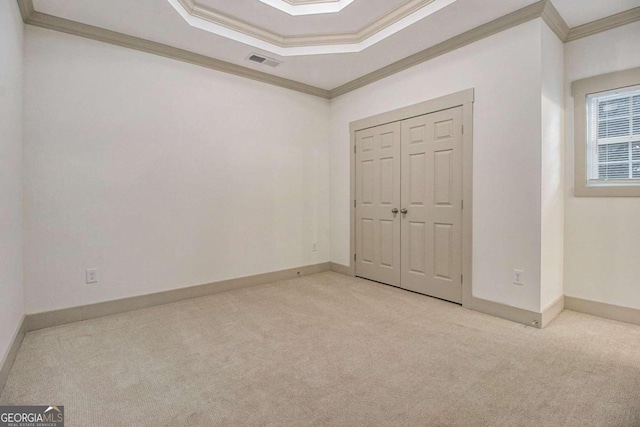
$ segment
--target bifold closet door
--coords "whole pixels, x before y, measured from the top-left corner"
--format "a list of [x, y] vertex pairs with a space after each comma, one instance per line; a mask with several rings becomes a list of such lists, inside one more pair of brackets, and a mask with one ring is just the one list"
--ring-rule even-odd
[[401, 203], [402, 208], [401, 230], [401, 287], [410, 290], [461, 304], [462, 295], [462, 108], [458, 107], [402, 121]]
[[356, 255], [356, 275], [365, 278], [400, 287], [400, 216], [398, 212], [400, 207], [400, 123], [391, 123], [384, 125], [356, 132]]

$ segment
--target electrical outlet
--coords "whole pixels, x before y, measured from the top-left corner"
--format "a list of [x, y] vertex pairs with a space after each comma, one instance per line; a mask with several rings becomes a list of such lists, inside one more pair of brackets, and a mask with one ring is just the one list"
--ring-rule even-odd
[[313, 242], [315, 243], [312, 243], [312, 252], [317, 252], [317, 243]]
[[86, 283], [89, 284], [93, 284], [98, 283], [99, 279], [98, 273], [98, 269], [87, 269], [86, 272]]
[[514, 269], [513, 272], [513, 282], [515, 285], [524, 286], [524, 271]]

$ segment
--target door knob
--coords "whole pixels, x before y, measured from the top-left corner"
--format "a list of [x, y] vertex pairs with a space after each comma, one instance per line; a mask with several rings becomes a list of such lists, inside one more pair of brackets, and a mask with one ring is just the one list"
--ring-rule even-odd
[[400, 211], [396, 208], [394, 208], [390, 211], [394, 214], [396, 214]]
[[408, 210], [403, 208], [400, 212], [403, 214], [407, 214], [408, 212]]

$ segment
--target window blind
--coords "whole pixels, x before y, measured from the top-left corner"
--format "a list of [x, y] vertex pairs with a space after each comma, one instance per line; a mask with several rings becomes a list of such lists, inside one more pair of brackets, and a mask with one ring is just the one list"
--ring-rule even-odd
[[640, 86], [587, 95], [587, 169], [589, 185], [624, 184], [640, 184]]

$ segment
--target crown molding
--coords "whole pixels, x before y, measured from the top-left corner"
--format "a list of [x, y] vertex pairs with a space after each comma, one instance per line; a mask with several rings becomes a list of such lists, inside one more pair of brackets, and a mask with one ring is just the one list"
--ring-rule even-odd
[[564, 41], [569, 42], [622, 26], [635, 22], [640, 21], [640, 7], [635, 8], [582, 25], [570, 29], [569, 33]]
[[564, 42], [569, 34], [570, 28], [568, 25], [551, 2], [547, 0], [542, 12], [542, 18], [549, 28], [557, 35], [560, 40]]
[[34, 12], [34, 8], [33, 1], [31, 0], [17, 0], [20, 12], [24, 23], [28, 23], [27, 22], [29, 18]]
[[[206, 21], [220, 26], [246, 35], [283, 48], [285, 40], [284, 36], [270, 31], [264, 28], [251, 24], [247, 22], [230, 16], [208, 7], [202, 6], [193, 0], [168, 0], [171, 5], [182, 15], [189, 25], [195, 26], [193, 22], [189, 22], [189, 17]], [[178, 8], [183, 8], [187, 16]]]
[[327, 90], [310, 85], [287, 79], [156, 42], [41, 13], [34, 10], [33, 0], [17, 0], [24, 22], [27, 24], [129, 48], [189, 63], [196, 65], [327, 99], [332, 99], [424, 62], [528, 21], [541, 17], [563, 42], [568, 42], [635, 22], [640, 21], [640, 7], [570, 29], [564, 39], [562, 35], [566, 30], [565, 23], [548, 0], [543, 0], [490, 22], [361, 77], [331, 90]]
[[640, 7], [573, 28], [569, 27], [550, 0], [541, 0], [536, 3], [490, 22], [417, 53], [331, 90], [329, 95], [332, 99], [409, 68], [484, 38], [533, 19], [541, 18], [558, 37], [564, 43], [626, 25], [640, 20]]
[[212, 8], [200, 4], [195, 0], [167, 0], [189, 25], [216, 34], [283, 56], [288, 56], [359, 52], [391, 35], [455, 2], [457, 0], [407, 0], [386, 14], [354, 32], [313, 34], [289, 36], [278, 33], [226, 14]]
[[[169, 58], [205, 67], [214, 70], [238, 76], [324, 98], [329, 100], [329, 91], [302, 83], [269, 74], [171, 46], [89, 25], [34, 11], [27, 16], [25, 23], [30, 25], [74, 35]], [[18, 0], [19, 4], [29, 10], [29, 5], [33, 0]]]
[[473, 29], [408, 57], [331, 90], [331, 98], [337, 97], [417, 65], [495, 34], [521, 24], [540, 17], [547, 0], [543, 0]]

